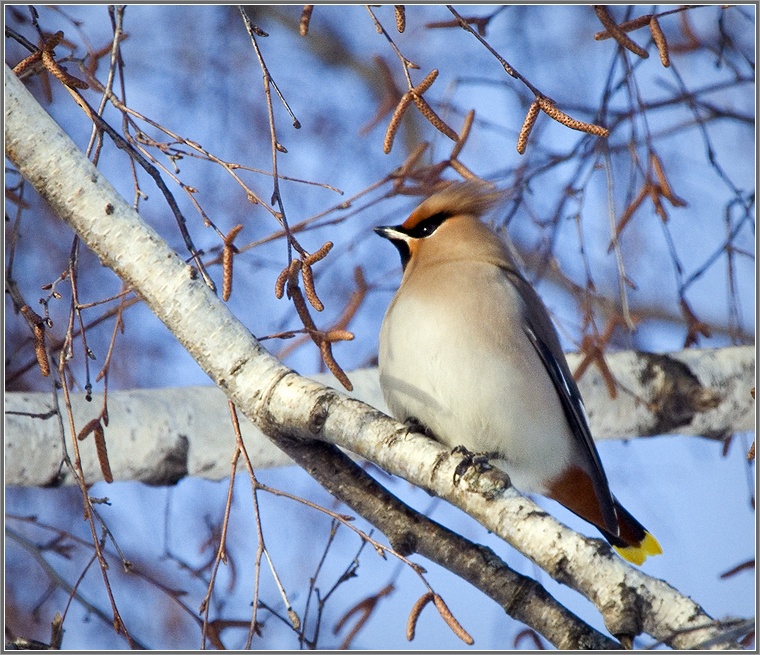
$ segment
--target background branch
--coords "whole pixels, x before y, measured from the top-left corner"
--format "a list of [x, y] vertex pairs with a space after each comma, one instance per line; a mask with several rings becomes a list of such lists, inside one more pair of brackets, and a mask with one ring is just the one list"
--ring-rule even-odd
[[[750, 394], [755, 378], [755, 351], [751, 345], [720, 349], [690, 350], [664, 355], [627, 351], [606, 354], [605, 360], [619, 391], [612, 400], [601, 371], [593, 363], [578, 382], [590, 417], [593, 434], [597, 440], [645, 437], [667, 434], [699, 436], [720, 439], [735, 433], [754, 429], [754, 402]], [[228, 476], [227, 460], [232, 437], [216, 428], [227, 420], [226, 396], [218, 389], [210, 386], [117, 391], [108, 393], [110, 422], [108, 429], [109, 459], [115, 479], [171, 485], [187, 475], [219, 480]], [[6, 394], [6, 444], [5, 479], [7, 485], [43, 486], [75, 483], [65, 470], [60, 471], [61, 445], [57, 422], [50, 419], [52, 406], [49, 392], [11, 392]], [[240, 423], [258, 469], [292, 465], [292, 460], [270, 442], [255, 425], [243, 417]], [[348, 373], [354, 388], [351, 396], [387, 413], [376, 369], [361, 369]], [[71, 394], [72, 410], [76, 424], [82, 426], [95, 416], [96, 408], [102, 405], [102, 394], [94, 394], [90, 403], [83, 394]], [[94, 449], [82, 451], [82, 465], [89, 481], [102, 479]], [[312, 375], [314, 380], [338, 390], [342, 386], [330, 373]], [[567, 355], [573, 370], [584, 357], [579, 354]]]

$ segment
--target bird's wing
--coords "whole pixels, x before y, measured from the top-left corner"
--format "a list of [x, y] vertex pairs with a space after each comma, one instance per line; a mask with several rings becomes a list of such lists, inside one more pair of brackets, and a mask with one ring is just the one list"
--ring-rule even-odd
[[567, 421], [583, 455], [590, 466], [589, 473], [600, 504], [602, 515], [609, 532], [618, 535], [618, 522], [614, 507], [614, 502], [603, 467], [590, 431], [587, 415], [579, 390], [571, 373], [554, 326], [542, 301], [535, 290], [516, 269], [503, 267], [503, 270], [520, 295], [523, 303], [525, 315], [524, 332], [537, 352], [559, 396]]

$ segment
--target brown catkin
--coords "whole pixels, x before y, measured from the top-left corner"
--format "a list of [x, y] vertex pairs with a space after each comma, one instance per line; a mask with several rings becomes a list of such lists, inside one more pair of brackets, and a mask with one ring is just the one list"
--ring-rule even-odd
[[25, 58], [15, 66], [12, 70], [15, 75], [19, 76], [29, 68], [41, 60], [42, 55], [42, 51], [36, 51]]
[[402, 34], [405, 30], [405, 5], [394, 5], [394, 9], [397, 31]]
[[335, 329], [327, 331], [325, 337], [329, 342], [344, 341], [351, 341], [355, 338], [354, 334], [346, 330], [342, 329]]
[[408, 641], [412, 641], [415, 635], [417, 622], [420, 615], [425, 606], [431, 601], [432, 601], [435, 593], [428, 591], [416, 601], [411, 610], [407, 622], [406, 636]]
[[656, 214], [660, 217], [663, 223], [667, 223], [669, 219], [668, 215], [661, 200], [661, 194], [662, 190], [658, 184], [649, 183], [647, 186], [650, 198], [654, 205]]
[[456, 144], [452, 150], [451, 157], [453, 159], [457, 158], [468, 138], [474, 120], [475, 110], [471, 108], [465, 116], [463, 125]]
[[222, 258], [223, 285], [222, 294], [223, 301], [227, 302], [231, 295], [233, 279], [233, 263], [234, 247], [230, 244], [225, 243], [223, 247]]
[[661, 62], [664, 67], [669, 67], [670, 65], [668, 46], [667, 41], [663, 33], [656, 16], [652, 16], [649, 25], [653, 40], [658, 50], [660, 56]]
[[40, 323], [34, 326], [33, 330], [34, 334], [34, 345], [35, 353], [40, 371], [44, 377], [48, 377], [50, 374], [50, 367], [45, 346], [45, 334], [44, 325]]
[[446, 136], [456, 142], [459, 138], [456, 132], [445, 123], [436, 113], [423, 97], [411, 92], [412, 99], [420, 112], [433, 126]]
[[308, 33], [310, 20], [315, 5], [304, 5], [301, 16], [299, 24], [299, 34], [302, 36], [306, 36]]
[[[618, 29], [624, 32], [630, 32], [645, 26], [649, 25], [650, 21], [654, 14], [646, 14], [636, 18], [617, 25]], [[597, 32], [594, 36], [595, 40], [603, 40], [612, 38], [612, 34], [606, 30], [605, 31]]]
[[104, 435], [104, 431], [102, 426], [99, 421], [93, 432], [98, 460], [104, 480], [108, 483], [112, 483], [113, 479], [112, 472], [110, 467]]
[[48, 50], [52, 51], [64, 38], [64, 32], [59, 30], [51, 36], [44, 42], [42, 47], [44, 50]]
[[77, 440], [82, 441], [86, 439], [89, 435], [95, 431], [100, 424], [100, 419], [96, 418], [89, 421], [80, 431], [77, 436]]
[[[620, 235], [627, 224], [633, 216], [635, 212], [641, 205], [647, 195], [648, 191], [647, 185], [644, 185], [637, 196], [628, 206], [623, 213], [615, 228], [615, 239], [619, 238]], [[608, 252], [611, 252], [616, 242], [613, 239], [608, 248]]]
[[610, 34], [620, 45], [637, 55], [643, 58], [648, 58], [648, 53], [625, 34], [610, 16], [606, 6], [602, 5], [595, 5], [594, 8], [599, 19]]
[[673, 206], [679, 207], [683, 207], [687, 206], [687, 202], [675, 194], [666, 177], [662, 163], [658, 156], [653, 151], [650, 156], [650, 157], [659, 185], [661, 193], [670, 201]]
[[547, 98], [543, 97], [538, 97], [537, 101], [541, 109], [552, 118], [572, 129], [586, 132], [598, 136], [606, 138], [609, 136], [609, 129], [593, 124], [586, 123], [572, 118], [560, 110]]
[[316, 251], [310, 255], [305, 258], [305, 263], [311, 265], [325, 258], [332, 248], [334, 244], [330, 241], [327, 241]]
[[48, 377], [50, 373], [50, 368], [45, 347], [45, 320], [34, 311], [30, 306], [25, 304], [21, 307], [20, 311], [31, 327], [33, 332], [34, 347], [35, 353], [40, 371], [44, 377]]
[[464, 165], [457, 159], [451, 159], [449, 162], [450, 166], [465, 179], [469, 180], [474, 178], [477, 176]]
[[320, 312], [324, 310], [324, 306], [317, 294], [314, 285], [312, 269], [310, 265], [302, 265], [302, 274], [305, 294], [307, 299], [314, 309]]
[[540, 106], [538, 101], [534, 101], [531, 105], [528, 111], [518, 137], [517, 146], [517, 150], [520, 155], [524, 154], [530, 133], [534, 125], [540, 110]]
[[400, 125], [402, 117], [412, 100], [412, 96], [411, 92], [406, 92], [401, 98], [392, 116], [385, 134], [383, 145], [383, 150], [385, 154], [389, 154], [391, 151], [394, 139]]
[[442, 597], [437, 594], [434, 594], [433, 601], [441, 616], [446, 623], [459, 638], [463, 640], [466, 644], [471, 645], [475, 642], [473, 639], [461, 625], [449, 610]]
[[231, 245], [234, 240], [243, 229], [243, 224], [237, 224], [231, 229], [224, 239], [225, 243], [229, 243]]
[[334, 358], [331, 348], [330, 342], [324, 340], [319, 343], [320, 350], [324, 362], [327, 367], [348, 391], [353, 391], [353, 386], [346, 374]]
[[275, 283], [275, 295], [277, 299], [281, 299], [284, 294], [285, 285], [287, 281], [289, 274], [289, 267], [285, 267], [278, 276], [278, 277]]
[[88, 84], [65, 71], [56, 61], [51, 50], [46, 49], [42, 51], [42, 60], [49, 72], [65, 85], [69, 87], [83, 89], [89, 88]]
[[430, 88], [437, 77], [439, 73], [438, 69], [433, 69], [419, 84], [412, 89], [413, 93], [415, 93], [421, 96]]
[[233, 244], [234, 240], [244, 227], [241, 223], [232, 228], [228, 234], [224, 238], [224, 242], [222, 254], [223, 289], [222, 294], [222, 298], [225, 302], [228, 301], [231, 295], [233, 279], [233, 259], [236, 249]]

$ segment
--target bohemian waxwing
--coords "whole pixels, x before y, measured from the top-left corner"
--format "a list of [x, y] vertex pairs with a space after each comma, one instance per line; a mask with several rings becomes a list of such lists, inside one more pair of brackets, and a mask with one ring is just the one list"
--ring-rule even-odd
[[422, 424], [432, 436], [448, 447], [464, 446], [470, 453], [486, 454], [509, 475], [514, 486], [523, 492], [536, 493], [552, 498], [595, 526], [625, 559], [640, 565], [648, 556], [662, 553], [659, 543], [612, 495], [590, 431], [584, 406], [548, 313], [538, 294], [521, 273], [507, 245], [480, 220], [500, 197], [495, 187], [485, 183], [455, 183], [421, 203], [400, 226], [374, 228], [379, 235], [391, 241], [401, 254], [403, 280], [384, 317], [379, 340], [379, 372], [384, 396], [393, 415], [400, 421]]

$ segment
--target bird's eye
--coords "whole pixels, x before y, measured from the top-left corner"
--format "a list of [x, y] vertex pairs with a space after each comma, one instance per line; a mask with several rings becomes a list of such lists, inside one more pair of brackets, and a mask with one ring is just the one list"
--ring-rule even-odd
[[432, 235], [435, 231], [446, 219], [450, 217], [450, 214], [446, 212], [439, 212], [421, 221], [413, 228], [408, 233], [410, 237], [417, 238], [424, 238]]

